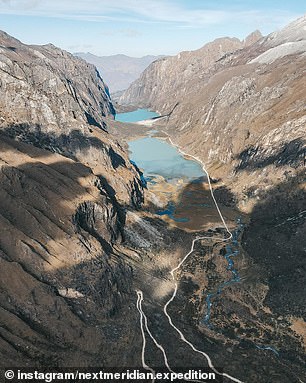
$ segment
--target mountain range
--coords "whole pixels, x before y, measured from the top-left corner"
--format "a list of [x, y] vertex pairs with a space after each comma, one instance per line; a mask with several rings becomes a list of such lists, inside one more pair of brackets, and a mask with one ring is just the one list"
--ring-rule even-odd
[[[176, 272], [177, 294], [168, 308], [173, 321], [195, 347], [210, 355], [214, 362], [239, 381], [265, 383], [305, 382], [305, 247], [306, 216], [305, 195], [305, 90], [306, 16], [265, 37], [256, 31], [244, 40], [226, 37], [218, 39], [196, 50], [154, 60], [120, 97], [120, 103], [130, 108], [145, 107], [159, 112], [164, 117], [154, 120], [154, 134], [165, 139], [168, 135], [183, 151], [202, 160], [209, 173], [214, 196], [233, 232], [238, 231], [232, 242], [239, 254], [228, 254], [228, 245], [224, 241], [228, 233], [219, 221], [209, 229], [186, 230], [157, 216], [157, 197], [147, 185], [139, 168], [130, 161], [127, 144], [121, 139], [144, 135], [145, 127], [114, 122], [115, 110], [103, 72], [84, 60], [52, 45], [27, 45], [0, 31], [0, 367], [123, 367], [140, 366], [143, 357], [152, 366], [164, 366], [164, 356], [147, 335], [145, 351], [141, 328], [146, 325], [165, 349], [171, 366], [197, 368], [207, 362], [201, 354], [194, 352], [170, 324], [163, 308], [174, 288], [170, 271], [193, 249], [192, 254]], [[200, 181], [185, 186], [178, 194], [178, 204], [198, 188], [209, 203], [213, 204], [207, 183]], [[215, 292], [216, 304], [209, 306], [211, 318], [209, 327], [203, 323], [208, 298], [207, 291]], [[239, 280], [230, 285], [225, 282], [232, 278], [231, 261], [239, 272]], [[208, 221], [217, 211], [204, 205]], [[145, 303], [139, 301], [140, 289], [145, 297]], [[199, 214], [190, 204], [189, 211]], [[219, 295], [219, 284], [225, 287]], [[174, 185], [167, 185], [167, 194]]]

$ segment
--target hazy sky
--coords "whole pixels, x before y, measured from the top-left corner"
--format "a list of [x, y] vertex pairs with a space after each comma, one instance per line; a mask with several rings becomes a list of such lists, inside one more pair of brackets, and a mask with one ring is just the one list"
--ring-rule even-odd
[[52, 43], [71, 52], [88, 51], [98, 55], [108, 55], [121, 53], [133, 56], [141, 56], [149, 54], [175, 54], [183, 50], [190, 50], [199, 48], [207, 42], [219, 37], [226, 36], [237, 37], [241, 39], [254, 30], [259, 29], [263, 34], [267, 34], [285, 25], [292, 20], [301, 16], [306, 12], [305, 1], [291, 0], [279, 0], [275, 1], [259, 0], [151, 0], [0, 0], [0, 28], [15, 37], [26, 43], [39, 44]]

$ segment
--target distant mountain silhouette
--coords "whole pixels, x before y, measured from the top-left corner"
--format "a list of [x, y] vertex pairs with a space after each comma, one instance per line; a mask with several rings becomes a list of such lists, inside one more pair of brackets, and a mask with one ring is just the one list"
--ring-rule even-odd
[[122, 90], [127, 89], [131, 83], [139, 77], [143, 70], [144, 70], [154, 61], [165, 56], [158, 56], [148, 55], [140, 58], [132, 57], [120, 54], [109, 56], [97, 56], [91, 53], [78, 52], [73, 55], [83, 58], [87, 62], [95, 65], [98, 69], [102, 77], [109, 87], [112, 93]]

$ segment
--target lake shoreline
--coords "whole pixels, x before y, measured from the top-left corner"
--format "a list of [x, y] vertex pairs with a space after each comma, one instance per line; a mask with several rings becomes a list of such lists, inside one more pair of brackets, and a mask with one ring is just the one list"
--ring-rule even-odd
[[[203, 170], [201, 164], [190, 156], [180, 152], [176, 146], [172, 144], [166, 132], [161, 131], [162, 126], [154, 126], [158, 121], [162, 123], [166, 116], [162, 116], [151, 119], [148, 119], [130, 123], [126, 122], [120, 122], [130, 128], [130, 133], [135, 132], [135, 126], [143, 127], [144, 132], [137, 130], [137, 134], [127, 141], [129, 148], [130, 158], [144, 174], [147, 181], [147, 191], [148, 207], [150, 204], [150, 211], [169, 225], [191, 232], [202, 230], [206, 230], [211, 227], [215, 228], [220, 227], [220, 221], [219, 216], [215, 210], [213, 201], [211, 198], [207, 182], [205, 182], [206, 174]], [[231, 207], [222, 206], [227, 219], [231, 222], [230, 227], [234, 223], [239, 213]], [[148, 129], [151, 125], [155, 129]], [[174, 173], [176, 168], [178, 168], [178, 172]], [[146, 112], [142, 108], [141, 113]], [[157, 167], [152, 166], [155, 162]], [[155, 203], [156, 207], [152, 208]], [[135, 157], [135, 150], [137, 154]]]

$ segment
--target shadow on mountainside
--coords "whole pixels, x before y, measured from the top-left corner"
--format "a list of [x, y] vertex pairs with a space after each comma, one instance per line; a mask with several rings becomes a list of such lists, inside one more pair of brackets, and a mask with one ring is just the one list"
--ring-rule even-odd
[[306, 318], [305, 305], [306, 296], [304, 287], [306, 283], [306, 260], [305, 256], [306, 240], [306, 208], [305, 175], [301, 169], [298, 175], [281, 184], [277, 185], [265, 195], [262, 199], [254, 208], [250, 217], [250, 222], [243, 236], [242, 243], [244, 248], [255, 263], [259, 265], [263, 271], [263, 278], [268, 280], [269, 290], [266, 300], [267, 304], [280, 315], [293, 315]]
[[[123, 260], [110, 258], [103, 256], [46, 274], [39, 268], [34, 276], [21, 262], [7, 261], [0, 250], [0, 265], [1, 269], [0, 288], [0, 367], [17, 366], [69, 367], [107, 366], [136, 364], [134, 357], [136, 351], [140, 355], [141, 340], [137, 327], [130, 324], [137, 323], [137, 308], [131, 309], [137, 299], [131, 290], [132, 280], [132, 270]], [[134, 345], [130, 343], [125, 335], [128, 333], [135, 341]]]
[[305, 166], [306, 164], [306, 141], [300, 138], [288, 142], [279, 149], [271, 154], [261, 147], [257, 146], [251, 146], [246, 149], [239, 154], [237, 158], [240, 162], [235, 169], [235, 173], [243, 170], [251, 170], [263, 168], [273, 164], [277, 167], [288, 165], [292, 167], [296, 168], [302, 164]]
[[[177, 296], [169, 309], [175, 324], [181, 324], [180, 328], [184, 328], [187, 339], [191, 340], [199, 349], [212, 350], [216, 353], [218, 348], [212, 343], [206, 344], [208, 337], [227, 339], [228, 348], [217, 358], [227, 370], [242, 371], [241, 362], [241, 353], [248, 367], [242, 375], [247, 382], [256, 376], [258, 380], [263, 382], [262, 369], [277, 382], [285, 382], [289, 380], [297, 382], [305, 376], [302, 360], [304, 356], [301, 333], [294, 334], [291, 328], [290, 317], [305, 318], [305, 280], [306, 265], [305, 254], [306, 242], [305, 233], [306, 229], [305, 180], [304, 172], [300, 171], [298, 175], [274, 187], [262, 196], [250, 215], [250, 223], [246, 225], [238, 255], [232, 258], [241, 280], [225, 287], [223, 292], [211, 299], [215, 304], [211, 307], [211, 329], [206, 325], [200, 326], [201, 333], [197, 326], [207, 312], [206, 294], [219, 290], [215, 286], [220, 286], [233, 277], [224, 258], [225, 244], [210, 243], [206, 240], [195, 246], [195, 250], [181, 267], [179, 287]], [[195, 197], [190, 191], [194, 191], [194, 185], [188, 185], [181, 191], [178, 205], [185, 203], [185, 218], [187, 203], [203, 215], [211, 213], [209, 206], [202, 209], [196, 207], [197, 201]], [[237, 208], [231, 192], [221, 187], [217, 200], [228, 224], [230, 215], [225, 205]], [[260, 350], [257, 345], [275, 346], [279, 356], [270, 351]], [[213, 232], [207, 230], [207, 234], [225, 236], [225, 229], [221, 233], [218, 229]], [[202, 202], [206, 191], [202, 184], [200, 192]], [[156, 316], [154, 327], [159, 328], [160, 318]], [[233, 250], [237, 249], [230, 241], [229, 243]], [[200, 233], [193, 233], [192, 239]], [[235, 347], [230, 346], [231, 341], [235, 343]], [[236, 218], [240, 212], [236, 209]], [[223, 226], [219, 218], [219, 227]], [[154, 318], [153, 309], [150, 317]]]
[[114, 170], [120, 166], [126, 166], [126, 163], [123, 157], [116, 153], [111, 146], [107, 145], [98, 138], [94, 136], [85, 135], [81, 130], [74, 129], [67, 134], [63, 133], [62, 134], [52, 133], [51, 132], [47, 133], [42, 130], [46, 129], [39, 125], [15, 124], [1, 130], [9, 137], [52, 152], [61, 154], [74, 160], [78, 160], [77, 155], [78, 152], [86, 153], [91, 147], [102, 151], [110, 157]]
[[[296, 226], [298, 232], [288, 233], [284, 236], [271, 232], [270, 226], [281, 224], [291, 214], [298, 213], [302, 208], [304, 194], [300, 189], [302, 174], [295, 179], [277, 186], [263, 197], [250, 216], [251, 221], [243, 237], [243, 250], [240, 244], [228, 243], [234, 252], [237, 248], [240, 253], [232, 259], [240, 277], [239, 281], [225, 286], [223, 291], [210, 300], [215, 303], [211, 308], [211, 329], [206, 324], [199, 326], [199, 322], [205, 317], [207, 306], [207, 293], [217, 291], [219, 286], [232, 279], [233, 275], [224, 256], [226, 244], [207, 240], [197, 243], [194, 251], [178, 270], [179, 284], [177, 295], [168, 308], [173, 322], [198, 349], [204, 350], [222, 365], [228, 373], [238, 371], [241, 378], [245, 381], [252, 381], [255, 377], [258, 382], [265, 382], [268, 375], [274, 381], [285, 383], [289, 380], [296, 383], [304, 377], [303, 350], [301, 342], [291, 329], [287, 316], [302, 316], [305, 297], [303, 293], [305, 261], [302, 255], [305, 242], [302, 236], [303, 229]], [[198, 206], [202, 204], [209, 205], [209, 200], [205, 200], [209, 192], [202, 183], [191, 183], [182, 189], [173, 213], [174, 217], [179, 218], [188, 215], [187, 203], [200, 217], [196, 217], [198, 223], [208, 220], [212, 224], [212, 217], [204, 216], [214, 214], [215, 219], [214, 224], [215, 230], [197, 231], [192, 234], [172, 228], [172, 232], [177, 231], [177, 243], [182, 251], [176, 255], [168, 242], [169, 249], [164, 255], [163, 250], [167, 250], [159, 242], [166, 241], [157, 237], [153, 244], [149, 244], [152, 233], [146, 225], [142, 225], [143, 230], [142, 239], [143, 252], [150, 251], [154, 254], [154, 260], [158, 266], [153, 274], [165, 280], [161, 287], [143, 273], [140, 282], [146, 298], [145, 309], [149, 319], [149, 327], [160, 342], [164, 345], [169, 354], [169, 363], [174, 366], [179, 365], [181, 360], [191, 366], [201, 364], [201, 359], [194, 355], [190, 361], [190, 350], [181, 342], [178, 348], [177, 335], [170, 326], [162, 312], [163, 304], [171, 297], [172, 290], [167, 283], [170, 270], [189, 252], [192, 239], [199, 235], [227, 236], [221, 221], [216, 213], [212, 213], [212, 206]], [[217, 194], [218, 203], [224, 203], [220, 207], [227, 223], [241, 214], [237, 209], [233, 194], [223, 186]], [[152, 218], [145, 221], [155, 228], [170, 230], [164, 221]], [[283, 274], [283, 285], [274, 286], [280, 269]], [[261, 345], [275, 347], [276, 353], [270, 350], [256, 348]], [[139, 222], [132, 227], [134, 232], [140, 233]], [[301, 279], [291, 277], [302, 269]], [[165, 267], [163, 260], [165, 256], [172, 262]], [[152, 204], [150, 208], [152, 212], [160, 209]], [[149, 351], [150, 358], [155, 361], [157, 357]], [[235, 207], [234, 214], [230, 216], [229, 209]], [[183, 210], [177, 214], [176, 208], [183, 206]], [[270, 215], [275, 219], [275, 224], [271, 222]], [[295, 290], [299, 297], [290, 294]], [[261, 239], [266, 236], [267, 244]], [[298, 240], [293, 247], [296, 235]], [[228, 346], [223, 349], [224, 341]]]
[[[211, 195], [209, 187], [205, 177], [200, 177], [189, 182], [180, 189], [177, 196], [173, 197], [176, 198], [170, 201], [165, 209], [155, 208], [155, 211], [160, 215], [165, 215], [169, 217], [175, 225], [183, 229], [188, 229], [198, 231], [211, 227], [221, 227], [223, 225]], [[231, 221], [235, 221], [234, 215], [238, 216], [239, 212], [236, 205], [236, 199], [233, 193], [225, 186], [216, 186], [214, 190], [214, 196], [218, 203], [222, 205], [225, 217]]]
[[[111, 187], [103, 177], [95, 176], [90, 168], [78, 162], [74, 162], [55, 154], [49, 154], [45, 151], [13, 140], [1, 134], [1, 157], [4, 162], [14, 166], [3, 165], [1, 169], [1, 199], [0, 204], [3, 223], [12, 230], [18, 230], [20, 234], [37, 240], [41, 247], [45, 247], [51, 240], [60, 242], [60, 238], [74, 234], [76, 230], [87, 233], [96, 238], [106, 253], [111, 253], [111, 245], [119, 236], [125, 221], [125, 208], [118, 203], [115, 190]], [[3, 241], [14, 242], [14, 239], [3, 232], [4, 236]], [[10, 253], [14, 253], [11, 248]]]
[[[137, 311], [135, 306], [137, 297], [132, 287], [135, 281], [145, 281], [144, 274], [150, 275], [155, 272], [155, 279], [161, 279], [157, 265], [150, 266], [145, 254], [131, 259], [120, 253], [120, 244], [126, 219], [126, 206], [121, 206], [116, 200], [116, 192], [105, 178], [94, 175], [89, 167], [56, 154], [12, 139], [0, 133], [0, 226], [0, 262], [1, 266], [0, 291], [0, 364], [12, 365], [92, 366], [137, 365], [141, 351], [141, 336], [139, 332]], [[177, 241], [176, 232], [169, 230], [164, 223], [161, 236], [168, 239], [160, 242], [161, 249], [179, 248], [183, 241]], [[145, 224], [149, 236], [158, 229]], [[135, 231], [131, 224], [130, 232]]]
[[[125, 207], [113, 203], [116, 199], [116, 191], [110, 187], [106, 191], [105, 184], [89, 168], [80, 163], [12, 139], [0, 133], [0, 271], [0, 366], [85, 366], [107, 365], [111, 366], [123, 364], [131, 365], [135, 363], [132, 350], [125, 352], [127, 345], [126, 333], [138, 337], [130, 323], [136, 323], [136, 309], [129, 310], [137, 297], [131, 289], [133, 278], [132, 268], [121, 254], [114, 251], [113, 244], [121, 241], [120, 237], [125, 217]], [[131, 347], [140, 354], [141, 340]]]
[[[242, 242], [242, 246], [254, 264], [257, 277], [269, 285], [269, 291], [266, 298], [266, 302], [278, 315], [293, 315], [306, 318], [305, 305], [306, 293], [303, 287], [306, 283], [306, 260], [305, 256], [306, 240], [306, 185], [305, 173], [302, 169], [293, 177], [288, 173], [286, 181], [276, 185], [271, 189], [260, 194], [260, 199], [255, 206], [249, 216], [250, 223], [245, 226]], [[189, 183], [180, 193], [177, 204], [174, 210], [174, 216], [181, 217], [190, 217], [198, 224], [208, 221], [216, 226], [219, 222], [219, 228], [223, 225], [206, 188], [201, 184]], [[239, 215], [244, 216], [237, 208], [235, 197], [230, 190], [223, 186], [215, 189], [214, 194], [227, 223], [234, 222]], [[300, 154], [297, 154], [296, 160], [300, 159]]]
[[[132, 223], [129, 217], [136, 213], [124, 211], [126, 207], [121, 205], [124, 221], [115, 205], [116, 192], [106, 179], [93, 175], [90, 168], [59, 156], [0, 135], [1, 140], [0, 219], [1, 227], [0, 238], [1, 286], [0, 307], [0, 363], [10, 364], [91, 366], [138, 365], [141, 354], [141, 340], [134, 285], [143, 289], [147, 297], [145, 309], [154, 301], [154, 295], [166, 285], [165, 291], [169, 293], [168, 279], [170, 266], [166, 258], [175, 265], [189, 251], [194, 234], [181, 231], [154, 217], [141, 219], [137, 215]], [[305, 248], [305, 240], [302, 236], [304, 221], [304, 192], [301, 187], [303, 176], [302, 172], [298, 177], [276, 187], [256, 205], [251, 215], [251, 222], [243, 237], [243, 246], [251, 259], [261, 268], [263, 280], [271, 287], [265, 302], [277, 312], [302, 316], [303, 285], [305, 276], [301, 249]], [[174, 302], [175, 320], [192, 341], [200, 348], [204, 347], [217, 355], [228, 370], [238, 371], [246, 348], [253, 371], [260, 370], [265, 357], [263, 352], [254, 359], [254, 350], [240, 345], [233, 351], [224, 348], [224, 342], [199, 335], [198, 329], [184, 316], [180, 302]], [[191, 184], [182, 190], [179, 204], [210, 204], [208, 190], [203, 188], [197, 201], [195, 197], [195, 185]], [[120, 235], [126, 236], [126, 243], [140, 252], [132, 259], [102, 245], [105, 240], [110, 247], [116, 242]], [[223, 188], [216, 198], [228, 207], [222, 210], [227, 218], [235, 205], [231, 192]], [[189, 353], [187, 362], [184, 349], [175, 334], [173, 345], [178, 351], [178, 362], [191, 363], [195, 354]], [[182, 280], [179, 294], [190, 295], [198, 286]], [[213, 206], [202, 206], [201, 215], [214, 210], [215, 225], [222, 226]], [[155, 331], [160, 331], [161, 318], [155, 313]], [[163, 339], [165, 344], [170, 337], [167, 326]], [[278, 369], [279, 363], [274, 356], [273, 372]], [[249, 364], [245, 363], [246, 375], [251, 374]], [[237, 307], [229, 305], [228, 310], [232, 313]], [[289, 370], [287, 380], [294, 381]], [[197, 206], [191, 206], [198, 213]]]

